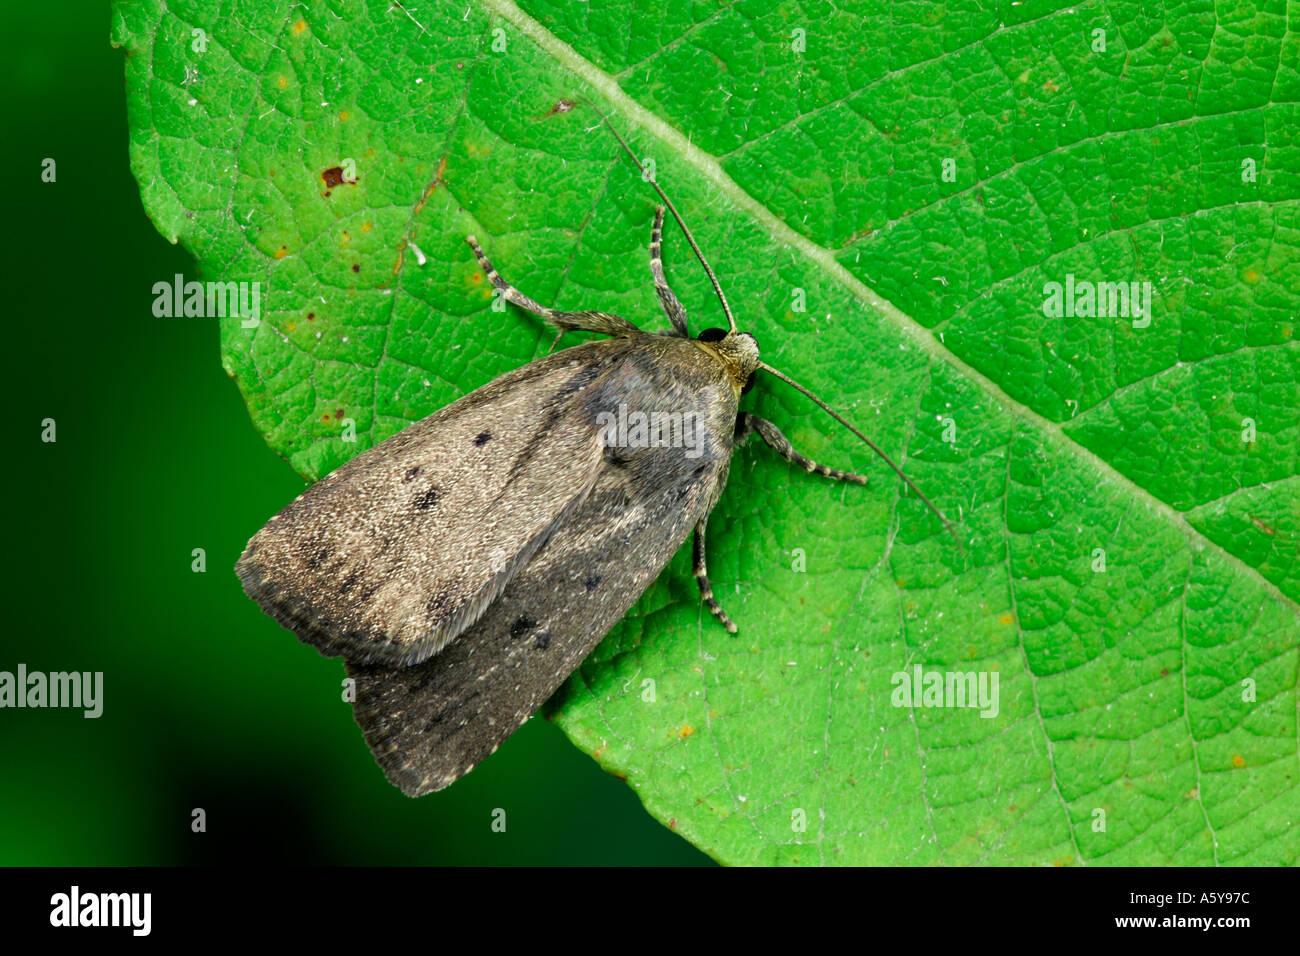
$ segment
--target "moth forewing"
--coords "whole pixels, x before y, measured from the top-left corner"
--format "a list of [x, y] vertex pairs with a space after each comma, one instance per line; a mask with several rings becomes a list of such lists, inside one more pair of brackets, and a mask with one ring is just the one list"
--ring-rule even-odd
[[253, 537], [236, 567], [247, 593], [284, 626], [326, 655], [399, 664], [417, 663], [438, 651], [480, 616], [524, 563], [542, 546], [558, 522], [591, 492], [605, 452], [584, 413], [571, 398], [617, 367], [625, 342], [615, 339], [550, 355], [493, 381], [353, 459], [303, 493]]

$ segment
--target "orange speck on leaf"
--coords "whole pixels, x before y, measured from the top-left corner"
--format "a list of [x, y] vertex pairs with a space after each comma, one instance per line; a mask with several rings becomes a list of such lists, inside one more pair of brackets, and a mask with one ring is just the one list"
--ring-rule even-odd
[[1270, 536], [1276, 535], [1276, 530], [1265, 522], [1253, 515], [1249, 515], [1251, 522], [1261, 531]]
[[1246, 760], [1239, 755], [1233, 755], [1232, 759], [1233, 767], [1242, 768], [1246, 766]]
[[296, 327], [296, 322], [289, 322], [287, 325], [287, 331], [291, 333], [295, 331]]
[[1012, 615], [1008, 614], [1004, 614], [999, 617], [999, 622], [1003, 624], [1012, 624], [1014, 619]]
[[284, 89], [287, 87], [288, 83], [287, 77], [281, 75], [277, 80], [277, 85], [280, 89]]
[[287, 247], [283, 246], [276, 250], [274, 254], [274, 258], [281, 259], [287, 256], [288, 252]]
[[373, 227], [371, 222], [366, 221], [362, 225], [362, 230], [367, 233], [371, 231]]
[[679, 739], [684, 739], [694, 733], [696, 729], [689, 725], [683, 725], [678, 732]]
[[341, 111], [338, 118], [342, 121], [346, 121], [350, 115], [349, 111]]
[[295, 35], [300, 34], [307, 29], [307, 24], [305, 20], [301, 19], [293, 25], [292, 30]]

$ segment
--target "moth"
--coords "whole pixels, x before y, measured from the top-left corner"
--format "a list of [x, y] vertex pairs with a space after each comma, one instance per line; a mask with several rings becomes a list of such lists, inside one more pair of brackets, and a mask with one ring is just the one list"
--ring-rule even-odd
[[[484, 385], [358, 456], [306, 490], [253, 536], [235, 568], [247, 594], [279, 623], [326, 656], [342, 656], [355, 685], [354, 715], [387, 778], [411, 797], [446, 788], [497, 749], [570, 675], [693, 534], [694, 573], [704, 605], [729, 632], [738, 630], [712, 593], [706, 566], [707, 521], [724, 490], [734, 450], [752, 434], [796, 467], [836, 480], [865, 484], [865, 476], [822, 466], [794, 450], [776, 425], [738, 408], [761, 370], [799, 389], [881, 455], [935, 513], [939, 513], [882, 450], [809, 391], [761, 361], [757, 340], [738, 326], [716, 277], [675, 207], [645, 170], [662, 203], [655, 210], [649, 250], [650, 273], [670, 328], [655, 335], [610, 312], [551, 310], [518, 291], [497, 272], [473, 235], [466, 239], [487, 279], [505, 300], [547, 321], [560, 333], [579, 329], [609, 337], [549, 354]], [[665, 206], [671, 211], [721, 301], [729, 328], [708, 328], [691, 338], [685, 310], [666, 280], [661, 255]], [[654, 421], [692, 425], [689, 443], [649, 427], [641, 435], [621, 423]], [[639, 168], [624, 139], [609, 126]]]

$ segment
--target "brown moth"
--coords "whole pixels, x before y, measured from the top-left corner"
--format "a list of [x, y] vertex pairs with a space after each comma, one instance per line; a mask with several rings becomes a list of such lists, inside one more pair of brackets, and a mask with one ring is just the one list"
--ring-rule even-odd
[[[554, 352], [482, 386], [338, 468], [277, 514], [251, 539], [236, 568], [245, 590], [268, 614], [326, 656], [342, 656], [355, 685], [354, 715], [387, 778], [411, 797], [447, 787], [497, 749], [568, 677], [645, 590], [693, 530], [695, 575], [704, 604], [729, 631], [737, 630], [710, 590], [705, 561], [706, 522], [724, 487], [737, 445], [755, 433], [782, 457], [809, 472], [864, 485], [864, 476], [823, 467], [796, 452], [774, 424], [738, 409], [760, 368], [797, 387], [879, 453], [931, 509], [937, 511], [881, 450], [808, 391], [760, 361], [757, 341], [737, 326], [719, 284], [686, 226], [659, 185], [647, 177], [677, 221], [719, 296], [730, 327], [689, 336], [686, 312], [665, 279], [660, 253], [665, 207], [657, 206], [650, 244], [650, 270], [671, 329], [652, 335], [622, 317], [597, 311], [558, 312], [528, 298], [498, 275], [473, 236], [466, 238], [485, 275], [506, 300], [565, 330], [605, 333], [609, 338]], [[625, 423], [650, 423], [639, 432]]]

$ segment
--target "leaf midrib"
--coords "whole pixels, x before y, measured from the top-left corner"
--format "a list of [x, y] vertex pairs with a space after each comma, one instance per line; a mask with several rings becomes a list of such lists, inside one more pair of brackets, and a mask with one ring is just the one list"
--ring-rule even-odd
[[1294, 613], [1300, 616], [1300, 603], [1290, 598], [1256, 569], [1223, 548], [1189, 524], [1182, 513], [1130, 479], [1092, 451], [1072, 440], [1060, 426], [1007, 394], [1001, 387], [942, 345], [928, 329], [883, 298], [846, 269], [829, 250], [795, 231], [748, 193], [726, 174], [717, 159], [690, 142], [682, 133], [626, 94], [611, 75], [593, 64], [509, 0], [480, 0], [483, 6], [511, 23], [563, 67], [600, 92], [621, 116], [655, 137], [767, 230], [773, 238], [798, 251], [893, 326], [930, 357], [949, 366], [980, 387], [1007, 412], [1032, 425], [1054, 443], [1096, 470], [1102, 479], [1124, 491], [1178, 529], [1193, 550], [1210, 550], [1241, 572]]

